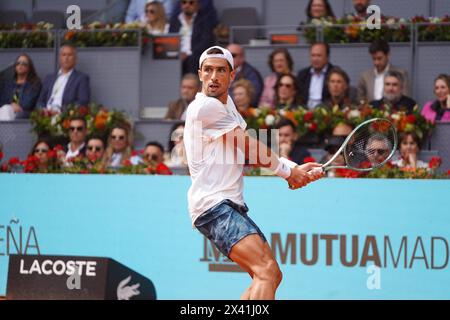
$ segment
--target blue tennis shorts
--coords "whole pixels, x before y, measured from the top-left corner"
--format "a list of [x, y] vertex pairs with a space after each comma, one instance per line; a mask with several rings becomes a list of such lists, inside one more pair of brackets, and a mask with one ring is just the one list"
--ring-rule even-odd
[[245, 203], [243, 206], [235, 203], [227, 199], [222, 201], [199, 216], [194, 223], [195, 227], [205, 236], [215, 244], [215, 245], [222, 254], [229, 258], [229, 255], [233, 246], [246, 236], [252, 234], [259, 234], [265, 243], [267, 242], [266, 238], [259, 228], [247, 215], [248, 209], [247, 205]]

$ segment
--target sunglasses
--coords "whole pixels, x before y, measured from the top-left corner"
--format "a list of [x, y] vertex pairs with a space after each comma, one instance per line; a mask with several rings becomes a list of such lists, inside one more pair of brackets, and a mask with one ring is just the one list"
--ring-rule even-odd
[[102, 150], [102, 147], [98, 146], [88, 146], [87, 149], [88, 151], [92, 151], [99, 152]]
[[122, 136], [111, 135], [111, 139], [116, 140], [124, 140], [125, 138], [125, 136], [121, 135]]
[[76, 131], [82, 132], [84, 129], [84, 127], [83, 126], [79, 126], [77, 127], [72, 127], [68, 128], [71, 129], [69, 130], [73, 132]]
[[144, 158], [145, 158], [152, 161], [157, 161], [158, 159], [158, 155], [156, 154], [144, 154]]
[[182, 0], [181, 3], [183, 5], [189, 4], [190, 5], [194, 5], [196, 2], [197, 1], [189, 0]]
[[280, 83], [279, 86], [280, 87], [284, 87], [282, 86], [289, 88], [293, 88], [293, 84], [284, 83]]
[[146, 13], [155, 14], [155, 10], [151, 9], [148, 9], [145, 11]]
[[15, 65], [17, 66], [21, 65], [25, 66], [29, 66], [29, 63], [26, 61], [20, 61], [20, 60], [16, 62]]
[[368, 149], [368, 153], [371, 154], [375, 154], [375, 153], [381, 156], [382, 155], [386, 154], [389, 150], [383, 149]]
[[34, 151], [34, 153], [47, 153], [49, 150], [45, 148], [36, 148]]

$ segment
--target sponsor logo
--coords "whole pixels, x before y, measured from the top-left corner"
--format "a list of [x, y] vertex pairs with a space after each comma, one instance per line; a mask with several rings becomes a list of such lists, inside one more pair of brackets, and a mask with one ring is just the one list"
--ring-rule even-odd
[[140, 295], [140, 291], [138, 289], [140, 286], [139, 282], [133, 285], [129, 286], [126, 285], [131, 281], [131, 276], [128, 276], [128, 277], [121, 281], [118, 286], [117, 291], [117, 299], [120, 300], [129, 300], [134, 296]]

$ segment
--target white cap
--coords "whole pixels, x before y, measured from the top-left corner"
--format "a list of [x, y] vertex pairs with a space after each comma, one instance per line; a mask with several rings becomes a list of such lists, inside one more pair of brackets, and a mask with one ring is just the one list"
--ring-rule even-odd
[[[199, 60], [199, 67], [201, 67], [201, 66], [204, 61], [205, 60], [209, 58], [219, 58], [224, 59], [228, 61], [232, 68], [233, 71], [234, 69], [234, 62], [233, 57], [231, 53], [228, 49], [223, 48], [219, 46], [214, 46], [205, 50], [202, 54]], [[218, 53], [214, 54], [208, 54], [207, 52], [213, 49], [218, 49], [222, 51], [224, 53], [220, 54]]]

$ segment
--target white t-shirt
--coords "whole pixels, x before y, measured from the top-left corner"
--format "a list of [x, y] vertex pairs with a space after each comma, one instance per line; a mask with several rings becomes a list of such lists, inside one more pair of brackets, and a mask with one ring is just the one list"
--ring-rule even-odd
[[193, 223], [204, 212], [225, 199], [229, 199], [234, 202], [243, 205], [243, 161], [233, 161], [236, 149], [237, 160], [245, 158], [242, 151], [231, 144], [224, 143], [223, 135], [239, 127], [245, 130], [246, 122], [238, 112], [231, 98], [228, 95], [227, 104], [223, 104], [216, 98], [208, 97], [202, 93], [197, 93], [195, 100], [188, 106], [184, 132], [184, 140], [187, 158], [192, 184], [188, 192], [188, 199], [189, 211]]

